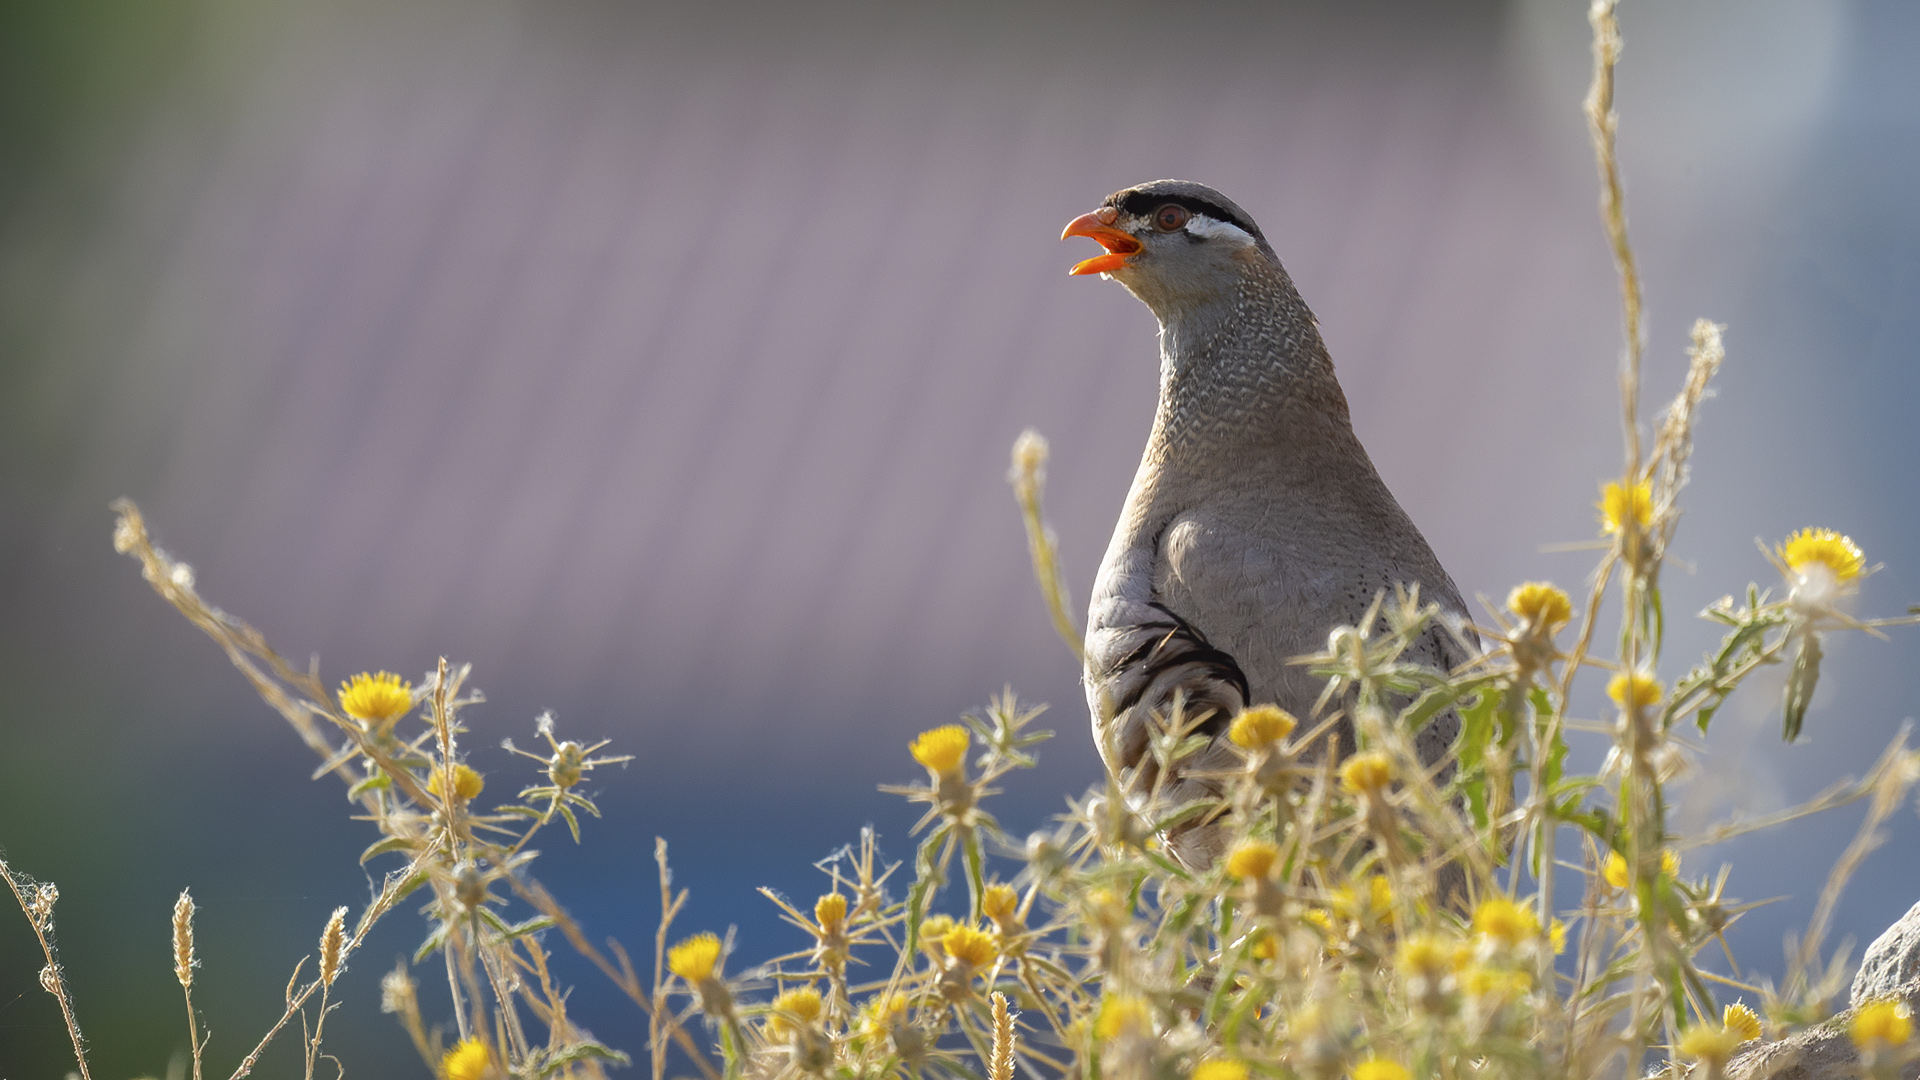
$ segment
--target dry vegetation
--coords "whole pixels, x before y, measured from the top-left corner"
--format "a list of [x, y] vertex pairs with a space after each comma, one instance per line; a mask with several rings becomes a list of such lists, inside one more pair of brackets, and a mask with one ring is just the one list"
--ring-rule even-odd
[[[1601, 497], [1597, 566], [1578, 601], [1549, 583], [1522, 583], [1478, 633], [1491, 646], [1466, 669], [1443, 673], [1402, 661], [1402, 651], [1437, 614], [1412, 593], [1383, 596], [1360, 626], [1338, 628], [1309, 664], [1351, 713], [1361, 750], [1342, 763], [1299, 753], [1337, 713], [1298, 718], [1264, 706], [1235, 718], [1230, 737], [1243, 754], [1223, 806], [1122, 798], [1120, 778], [1075, 800], [1054, 829], [1012, 842], [984, 808], [1002, 776], [1032, 763], [1034, 711], [1004, 695], [976, 718], [923, 733], [908, 747], [926, 782], [887, 789], [925, 806], [911, 868], [884, 864], [870, 832], [824, 869], [823, 894], [806, 910], [768, 893], [804, 947], [761, 964], [740, 963], [718, 936], [677, 930], [689, 911], [658, 845], [663, 916], [650, 962], [638, 968], [617, 944], [602, 950], [530, 873], [535, 835], [598, 813], [580, 788], [602, 746], [563, 738], [544, 717], [530, 783], [483, 811], [488, 782], [462, 761], [468, 670], [442, 662], [418, 684], [363, 674], [331, 694], [315, 671], [291, 667], [253, 629], [203, 602], [186, 567], [153, 546], [138, 510], [122, 502], [116, 539], [163, 597], [209, 634], [342, 783], [379, 836], [364, 856], [392, 866], [357, 919], [337, 910], [321, 931], [315, 969], [295, 969], [282, 1018], [230, 1075], [246, 1076], [264, 1046], [298, 1017], [307, 1076], [341, 1067], [322, 1053], [322, 1030], [341, 964], [402, 898], [424, 894], [429, 932], [413, 958], [382, 979], [383, 1004], [409, 1032], [427, 1072], [449, 1077], [598, 1077], [629, 1059], [575, 1026], [548, 968], [551, 945], [584, 954], [647, 1018], [646, 1060], [656, 1080], [678, 1070], [708, 1077], [1117, 1077], [1121, 1078], [1635, 1076], [1650, 1064], [1720, 1077], [1740, 1046], [1827, 1021], [1846, 966], [1825, 935], [1837, 892], [1920, 773], [1903, 731], [1866, 774], [1791, 812], [1676, 836], [1666, 806], [1701, 750], [1686, 741], [1758, 667], [1788, 663], [1783, 734], [1795, 737], [1819, 672], [1822, 635], [1911, 621], [1857, 619], [1844, 610], [1870, 572], [1860, 551], [1840, 533], [1810, 528], [1769, 549], [1782, 581], [1731, 595], [1703, 613], [1726, 628], [1722, 645], [1682, 674], [1663, 674], [1660, 569], [1678, 521], [1696, 413], [1723, 359], [1719, 326], [1697, 323], [1680, 392], [1642, 440], [1640, 300], [1613, 152], [1612, 78], [1620, 45], [1610, 2], [1594, 5], [1595, 75], [1587, 107], [1601, 174], [1603, 221], [1621, 272], [1626, 339], [1621, 372], [1626, 464]], [[1695, 960], [1744, 909], [1687, 849], [1859, 798], [1871, 801], [1859, 838], [1839, 859], [1780, 985], [1713, 975]], [[1026, 435], [1015, 448], [1014, 482], [1048, 609], [1070, 645], [1078, 646], [1040, 506], [1045, 442]], [[1862, 1075], [1893, 1076], [1916, 1055], [1904, 1007], [1886, 1002], [1849, 1017]], [[6, 867], [6, 876], [48, 954], [42, 984], [61, 1001], [85, 1077], [80, 1030], [50, 942], [55, 890]], [[1196, 872], [1170, 860], [1158, 839], [1170, 823], [1210, 814], [1233, 838], [1220, 865]], [[173, 915], [176, 973], [186, 999], [194, 1078], [202, 1077], [203, 1042], [193, 1005], [193, 902], [183, 893]], [[1451, 771], [1422, 768], [1411, 736], [1446, 707], [1464, 718]], [[1595, 775], [1568, 771], [1566, 733], [1603, 732], [1613, 748]], [[1171, 715], [1151, 752], [1162, 765], [1196, 749], [1192, 717]], [[1566, 711], [1581, 680], [1605, 681], [1612, 714], [1584, 722]], [[414, 980], [446, 978], [452, 1014], [422, 1016]], [[1442, 865], [1465, 875], [1466, 899], [1436, 895]], [[1610, 606], [1622, 630], [1603, 644], [1597, 630]]]

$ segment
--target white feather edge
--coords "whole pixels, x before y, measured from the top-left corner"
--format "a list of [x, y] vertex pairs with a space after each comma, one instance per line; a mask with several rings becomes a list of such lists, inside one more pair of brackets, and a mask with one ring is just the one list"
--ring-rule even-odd
[[1252, 246], [1255, 242], [1254, 238], [1244, 230], [1233, 224], [1196, 213], [1191, 216], [1184, 227], [1189, 234], [1205, 239], [1222, 239], [1231, 241], [1237, 244]]

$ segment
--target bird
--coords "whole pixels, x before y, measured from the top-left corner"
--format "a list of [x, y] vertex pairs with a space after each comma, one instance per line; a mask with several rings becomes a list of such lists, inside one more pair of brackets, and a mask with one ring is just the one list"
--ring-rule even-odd
[[[1298, 717], [1312, 717], [1326, 682], [1290, 659], [1325, 650], [1334, 627], [1359, 624], [1379, 593], [1410, 585], [1442, 610], [1402, 656], [1447, 672], [1473, 656], [1460, 593], [1421, 533], [1390, 492], [1353, 430], [1347, 402], [1315, 318], [1250, 214], [1215, 189], [1191, 181], [1161, 180], [1117, 191], [1066, 226], [1061, 238], [1090, 237], [1105, 253], [1077, 263], [1069, 273], [1110, 277], [1147, 305], [1159, 322], [1159, 397], [1146, 447], [1093, 586], [1084, 641], [1084, 682], [1096, 741], [1112, 774], [1131, 777], [1134, 798], [1158, 784], [1169, 804], [1224, 798], [1221, 778], [1238, 764], [1226, 734], [1233, 717], [1252, 705], [1272, 704]], [[1149, 745], [1177, 703], [1209, 743], [1161, 779]], [[1221, 830], [1199, 822], [1167, 836], [1168, 847], [1189, 868], [1207, 867], [1220, 855]], [[1429, 721], [1416, 735], [1416, 751], [1429, 766], [1444, 758], [1460, 727], [1450, 711]], [[1351, 753], [1354, 735], [1344, 718], [1332, 733], [1336, 754]]]

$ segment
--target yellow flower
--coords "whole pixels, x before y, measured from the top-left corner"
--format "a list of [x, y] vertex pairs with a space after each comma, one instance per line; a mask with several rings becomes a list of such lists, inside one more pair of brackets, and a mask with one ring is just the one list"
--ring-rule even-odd
[[1389, 1059], [1374, 1057], [1360, 1063], [1351, 1072], [1351, 1080], [1411, 1080], [1411, 1074], [1407, 1068]]
[[1535, 936], [1539, 929], [1537, 918], [1531, 909], [1502, 897], [1496, 896], [1481, 903], [1473, 913], [1472, 924], [1473, 930], [1507, 945], [1518, 944]]
[[1859, 578], [1865, 571], [1864, 553], [1850, 538], [1831, 529], [1807, 528], [1794, 533], [1776, 550], [1779, 557], [1794, 573], [1803, 575], [1811, 566], [1821, 566], [1837, 582], [1844, 583]]
[[1390, 760], [1383, 752], [1354, 753], [1341, 767], [1340, 774], [1342, 786], [1351, 793], [1371, 795], [1380, 791], [1388, 785], [1392, 777], [1392, 768]]
[[1849, 1036], [1856, 1047], [1862, 1050], [1884, 1050], [1903, 1045], [1911, 1038], [1913, 1026], [1906, 1007], [1896, 1001], [1878, 1001], [1861, 1007], [1855, 1014], [1848, 1027]]
[[998, 953], [994, 939], [988, 934], [969, 926], [957, 926], [945, 933], [941, 940], [943, 949], [950, 958], [973, 967], [981, 967], [991, 962]]
[[[454, 795], [460, 801], [470, 801], [481, 793], [484, 787], [483, 776], [466, 764], [456, 764], [454, 771]], [[428, 778], [427, 791], [435, 797], [443, 797], [443, 784], [444, 770], [436, 767]]]
[[1277, 945], [1274, 937], [1270, 934], [1263, 930], [1258, 930], [1251, 946], [1250, 953], [1254, 958], [1261, 960], [1273, 960], [1277, 955]]
[[1019, 896], [1013, 888], [1004, 884], [997, 884], [988, 887], [982, 895], [981, 910], [984, 915], [1003, 928], [1018, 924], [1019, 918], [1018, 912]]
[[846, 896], [836, 892], [819, 896], [814, 909], [815, 920], [821, 929], [830, 933], [836, 932], [844, 928], [848, 905]]
[[907, 998], [901, 992], [884, 995], [877, 995], [869, 999], [862, 1013], [862, 1028], [867, 1035], [878, 1035], [886, 1033], [894, 1023], [904, 1017], [908, 1007]]
[[[1630, 869], [1626, 859], [1619, 852], [1611, 852], [1603, 867], [1603, 877], [1613, 889], [1626, 889], [1630, 881]], [[1677, 875], [1680, 864], [1679, 857], [1670, 849], [1661, 851], [1661, 871], [1669, 876]]]
[[1569, 597], [1564, 591], [1546, 582], [1526, 582], [1512, 590], [1506, 602], [1507, 609], [1533, 626], [1551, 630], [1570, 621], [1572, 611]]
[[1364, 907], [1357, 897], [1355, 887], [1350, 884], [1343, 885], [1335, 890], [1332, 898], [1335, 906], [1348, 916], [1356, 918], [1367, 915], [1377, 919], [1392, 911], [1393, 893], [1388, 879], [1383, 875], [1375, 874], [1368, 879], [1367, 899]]
[[1567, 926], [1562, 920], [1554, 919], [1550, 922], [1548, 934], [1552, 952], [1556, 955], [1563, 954], [1566, 948], [1568, 932]]
[[1723, 1012], [1723, 1026], [1727, 1031], [1737, 1034], [1741, 1042], [1749, 1041], [1761, 1038], [1763, 1034], [1763, 1024], [1757, 1014], [1743, 1003], [1734, 1003], [1726, 1006]]
[[1331, 933], [1333, 929], [1332, 915], [1327, 909], [1318, 907], [1310, 907], [1302, 915], [1303, 920], [1317, 927], [1323, 931]]
[[1651, 674], [1640, 670], [1629, 673], [1623, 672], [1616, 675], [1608, 682], [1607, 694], [1620, 708], [1652, 706], [1659, 703], [1664, 698], [1664, 686]]
[[1463, 973], [1462, 982], [1467, 993], [1472, 997], [1506, 999], [1523, 996], [1532, 989], [1532, 974], [1525, 970], [1510, 970], [1481, 966], [1472, 966]]
[[1153, 1034], [1151, 1013], [1146, 1003], [1138, 997], [1116, 994], [1103, 1000], [1094, 1027], [1096, 1037], [1103, 1042], [1114, 1040], [1123, 1036], [1149, 1037]]
[[1682, 1057], [1709, 1064], [1714, 1067], [1722, 1066], [1731, 1057], [1734, 1050], [1743, 1040], [1741, 1034], [1726, 1027], [1708, 1024], [1696, 1024], [1683, 1034], [1676, 1048]]
[[440, 1069], [446, 1080], [479, 1080], [488, 1075], [491, 1064], [490, 1053], [485, 1043], [477, 1038], [469, 1038], [461, 1041], [443, 1055]]
[[955, 928], [957, 924], [950, 916], [939, 914], [924, 919], [920, 927], [920, 943], [922, 948], [937, 959], [944, 955], [943, 942], [945, 935]]
[[1262, 879], [1266, 877], [1278, 859], [1278, 848], [1267, 841], [1249, 840], [1238, 844], [1227, 857], [1227, 873], [1236, 879]]
[[1435, 978], [1443, 976], [1454, 967], [1461, 950], [1456, 943], [1434, 934], [1419, 934], [1400, 941], [1395, 954], [1395, 966], [1407, 977]]
[[775, 1035], [786, 1035], [798, 1030], [802, 1026], [810, 1025], [821, 1015], [823, 1004], [821, 996], [813, 987], [803, 987], [787, 991], [777, 996], [771, 1004], [767, 1024], [768, 1030]]
[[1228, 734], [1231, 741], [1242, 748], [1251, 750], [1270, 745], [1286, 738], [1297, 726], [1297, 722], [1292, 715], [1276, 706], [1269, 704], [1255, 706], [1240, 713], [1231, 723]]
[[936, 775], [950, 774], [959, 768], [970, 745], [970, 734], [965, 727], [958, 725], [946, 725], [923, 732], [911, 742], [909, 749], [914, 759]]
[[668, 949], [667, 965], [670, 971], [690, 983], [697, 983], [712, 977], [723, 948], [718, 937], [712, 933], [700, 933], [686, 939]]
[[398, 675], [384, 671], [377, 674], [360, 673], [341, 685], [338, 696], [341, 710], [349, 716], [370, 725], [384, 727], [400, 719], [412, 708], [412, 684], [402, 681]]
[[1244, 1063], [1228, 1060], [1211, 1060], [1196, 1065], [1190, 1074], [1190, 1080], [1249, 1080], [1249, 1069]]
[[1618, 482], [1609, 482], [1603, 489], [1601, 502], [1597, 504], [1604, 533], [1613, 534], [1621, 532], [1624, 524], [1630, 523], [1638, 528], [1647, 525], [1652, 516], [1652, 500], [1650, 483], [1643, 481], [1633, 484], [1631, 489], [1625, 488]]

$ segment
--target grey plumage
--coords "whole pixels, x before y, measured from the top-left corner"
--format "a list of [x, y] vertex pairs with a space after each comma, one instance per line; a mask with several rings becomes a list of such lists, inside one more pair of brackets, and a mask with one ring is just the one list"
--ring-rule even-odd
[[[1116, 193], [1066, 231], [1098, 239], [1110, 252], [1075, 269], [1105, 271], [1148, 305], [1161, 322], [1159, 402], [1148, 444], [1093, 589], [1087, 630], [1085, 682], [1096, 735], [1112, 769], [1137, 768], [1137, 785], [1154, 782], [1147, 737], [1180, 694], [1188, 717], [1212, 710], [1200, 728], [1215, 740], [1163, 789], [1175, 801], [1219, 796], [1218, 783], [1201, 774], [1231, 768], [1236, 760], [1224, 744], [1227, 721], [1249, 704], [1273, 703], [1307, 720], [1325, 683], [1287, 659], [1324, 649], [1331, 628], [1358, 622], [1379, 590], [1418, 583], [1423, 598], [1458, 616], [1466, 611], [1454, 584], [1379, 476], [1351, 427], [1348, 407], [1311, 312], [1251, 217], [1216, 191], [1187, 181], [1160, 181]], [[1445, 670], [1468, 659], [1464, 646], [1448, 629], [1435, 624], [1406, 657]], [[1442, 758], [1457, 733], [1458, 719], [1449, 713], [1421, 730], [1417, 751], [1429, 764]], [[1175, 852], [1192, 866], [1211, 863], [1217, 838], [1204, 827], [1171, 837]]]

